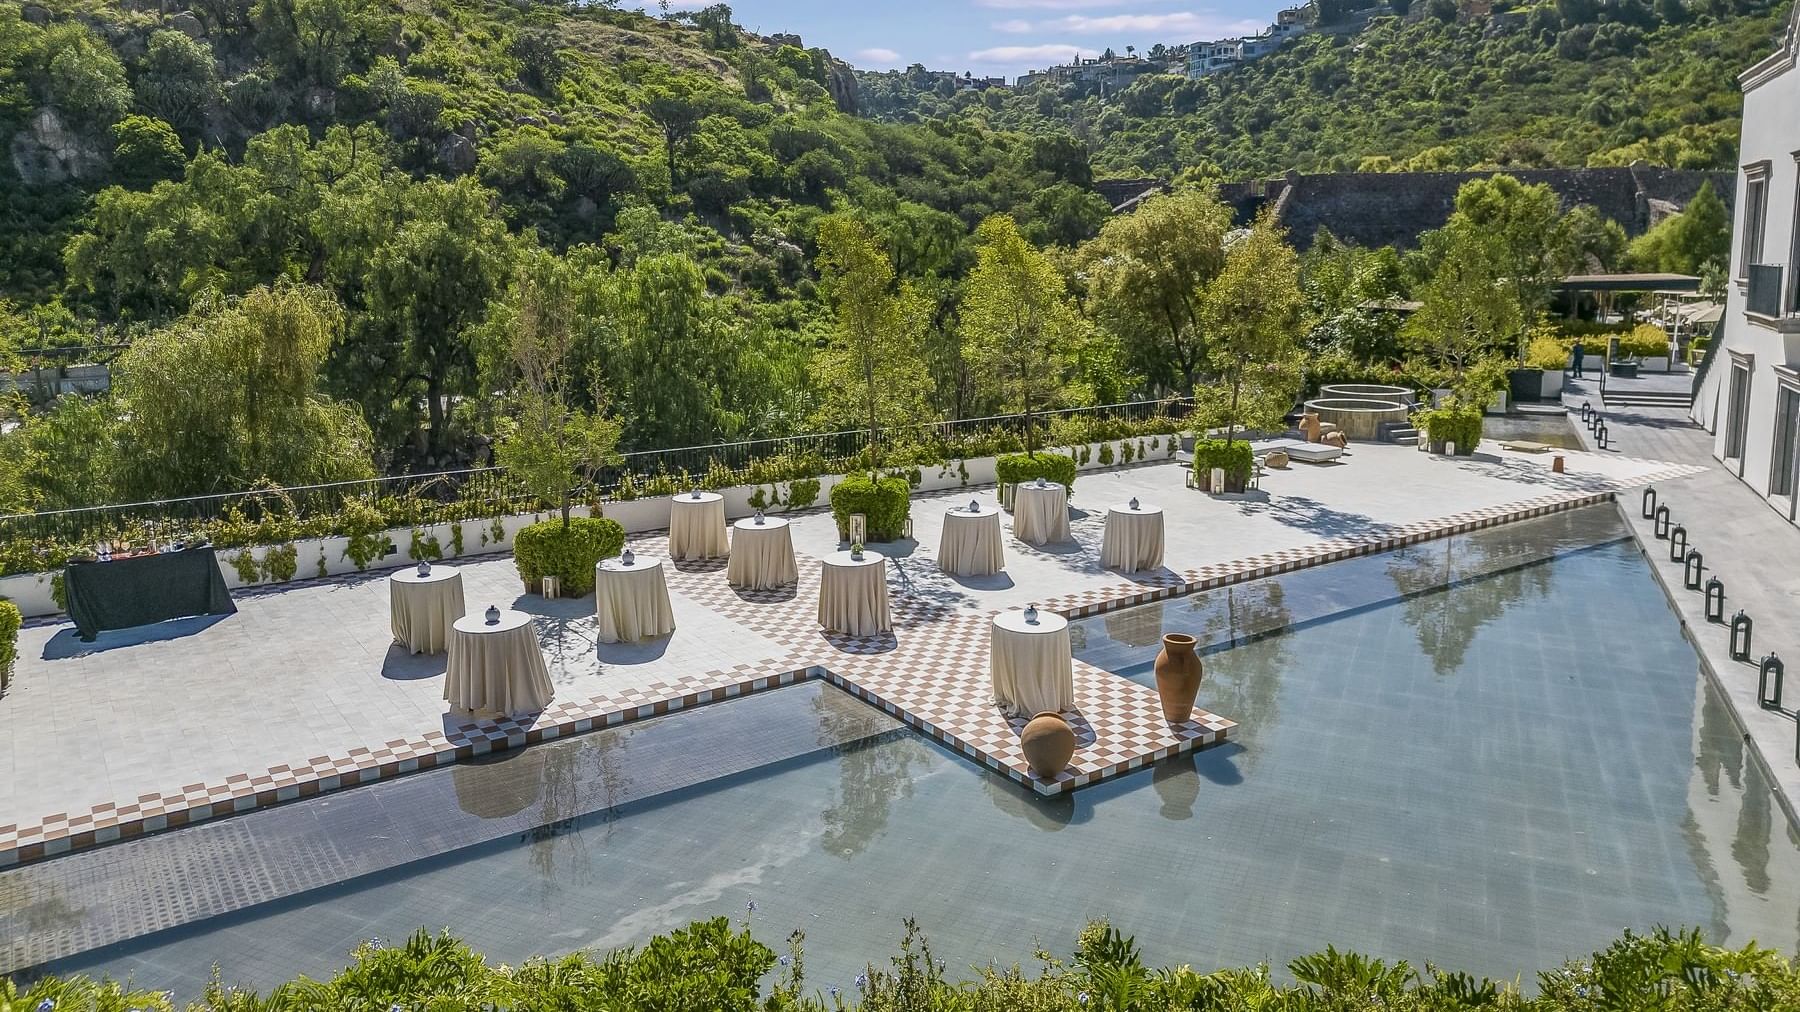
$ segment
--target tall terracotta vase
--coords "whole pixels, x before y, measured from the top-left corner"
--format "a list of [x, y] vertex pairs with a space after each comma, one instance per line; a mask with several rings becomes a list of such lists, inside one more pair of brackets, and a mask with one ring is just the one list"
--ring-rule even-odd
[[1043, 780], [1053, 779], [1067, 767], [1075, 749], [1076, 739], [1073, 730], [1059, 714], [1052, 712], [1043, 712], [1035, 715], [1025, 726], [1021, 734], [1021, 748], [1033, 773]]
[[1163, 648], [1154, 662], [1154, 671], [1157, 688], [1165, 718], [1171, 725], [1189, 721], [1203, 674], [1202, 663], [1196, 652], [1196, 638], [1188, 634], [1170, 633], [1163, 636]]

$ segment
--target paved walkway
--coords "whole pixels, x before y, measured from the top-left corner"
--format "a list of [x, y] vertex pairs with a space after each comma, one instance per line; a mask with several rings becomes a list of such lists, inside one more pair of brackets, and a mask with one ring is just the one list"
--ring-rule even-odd
[[[827, 636], [814, 623], [817, 558], [839, 547], [831, 516], [819, 511], [794, 518], [803, 582], [791, 593], [742, 596], [726, 586], [722, 563], [671, 572], [676, 634], [631, 647], [595, 644], [591, 598], [551, 601], [521, 592], [510, 558], [462, 563], [470, 609], [497, 603], [532, 611], [557, 689], [556, 704], [532, 721], [469, 722], [446, 715], [442, 694], [443, 657], [411, 657], [390, 643], [385, 575], [305, 582], [239, 594], [239, 614], [102, 635], [96, 644], [80, 644], [66, 623], [34, 623], [22, 633], [20, 664], [0, 738], [12, 775], [0, 778], [0, 862], [24, 860], [345, 786], [811, 677], [827, 677], [974, 759], [1046, 793], [1071, 789], [1222, 738], [1231, 722], [1205, 713], [1182, 729], [1162, 723], [1153, 692], [1093, 668], [1077, 665], [1077, 702], [1086, 723], [1074, 768], [1053, 783], [1038, 782], [1025, 771], [1013, 727], [986, 699], [987, 622], [996, 611], [1033, 601], [1075, 617], [1574, 505], [1689, 469], [1617, 454], [1570, 453], [1568, 473], [1552, 474], [1548, 457], [1498, 451], [1451, 460], [1389, 445], [1362, 445], [1341, 464], [1272, 473], [1258, 494], [1215, 498], [1184, 489], [1184, 469], [1170, 462], [1081, 475], [1073, 501], [1073, 543], [1038, 549], [1006, 538], [1007, 572], [995, 578], [959, 581], [937, 571], [933, 558], [944, 511], [992, 489], [918, 497], [913, 506], [916, 540], [889, 545], [896, 634], [866, 641]], [[1128, 579], [1099, 567], [1100, 530], [1107, 507], [1133, 497], [1168, 507], [1167, 568]], [[639, 551], [659, 551], [653, 537], [632, 539]]]
[[[1728, 627], [1706, 621], [1703, 594], [1683, 587], [1684, 564], [1670, 561], [1668, 541], [1655, 539], [1653, 521], [1641, 517], [1641, 495], [1621, 496], [1619, 504], [1717, 683], [1733, 705], [1739, 723], [1755, 744], [1792, 822], [1800, 824], [1800, 766], [1796, 759], [1796, 707], [1800, 705], [1800, 611], [1800, 531], [1711, 455], [1713, 436], [1692, 423], [1680, 409], [1617, 406], [1605, 412], [1610, 453], [1657, 458], [1705, 467], [1684, 477], [1657, 481], [1658, 503], [1670, 506], [1672, 523], [1686, 526], [1689, 546], [1702, 552], [1707, 577], [1718, 576], [1726, 587], [1726, 619], [1742, 608], [1753, 619], [1751, 663], [1730, 659]], [[1780, 712], [1757, 706], [1759, 671], [1756, 662], [1772, 650], [1797, 669], [1789, 677]], [[1586, 399], [1599, 405], [1598, 383], [1575, 384], [1564, 400], [1573, 408]], [[1595, 444], [1583, 425], [1578, 434], [1590, 450]]]

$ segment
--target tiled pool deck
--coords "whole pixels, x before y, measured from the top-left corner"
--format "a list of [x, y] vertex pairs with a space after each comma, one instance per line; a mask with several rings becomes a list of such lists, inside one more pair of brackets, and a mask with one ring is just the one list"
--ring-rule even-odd
[[[440, 765], [491, 751], [621, 723], [812, 677], [824, 677], [977, 761], [1045, 794], [1069, 791], [1226, 738], [1230, 717], [1202, 713], [1178, 729], [1164, 724], [1154, 692], [1085, 664], [1075, 666], [1079, 746], [1073, 767], [1051, 783], [1031, 776], [1017, 747], [1018, 726], [989, 703], [986, 652], [990, 616], [1026, 602], [1080, 617], [1604, 500], [1619, 490], [1694, 473], [1698, 468], [1607, 454], [1567, 453], [1568, 473], [1551, 474], [1549, 458], [1485, 448], [1476, 458], [1445, 460], [1400, 447], [1365, 445], [1340, 466], [1297, 468], [1269, 475], [1260, 494], [1214, 498], [1184, 489], [1182, 469], [1171, 462], [1083, 475], [1076, 484], [1073, 545], [1036, 549], [1007, 538], [1007, 574], [959, 581], [937, 571], [932, 557], [944, 508], [969, 498], [970, 490], [916, 499], [915, 540], [891, 546], [895, 629], [890, 637], [852, 638], [823, 634], [814, 620], [818, 557], [838, 545], [828, 513], [794, 517], [802, 580], [793, 591], [743, 595], [726, 585], [723, 562], [669, 571], [678, 629], [671, 639], [636, 645], [596, 645], [589, 598], [555, 601], [522, 595], [509, 557], [463, 563], [469, 607], [505, 602], [535, 613], [558, 699], [533, 721], [468, 722], [445, 715], [441, 657], [409, 657], [388, 641], [385, 574], [307, 582], [243, 594], [238, 615], [104, 635], [96, 645], [77, 644], [67, 624], [35, 623], [21, 635], [21, 662], [0, 743], [11, 754], [13, 775], [0, 780], [0, 864], [12, 864]], [[1133, 496], [1168, 507], [1168, 568], [1128, 580], [1097, 565], [1105, 507]], [[633, 537], [638, 551], [661, 555], [661, 536]]]

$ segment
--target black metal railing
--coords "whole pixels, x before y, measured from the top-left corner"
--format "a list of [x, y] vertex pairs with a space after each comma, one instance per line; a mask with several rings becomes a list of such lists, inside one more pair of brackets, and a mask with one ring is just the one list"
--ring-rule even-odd
[[[377, 508], [388, 526], [488, 517], [538, 508], [535, 497], [501, 467], [489, 467], [304, 486], [260, 488], [206, 495], [0, 516], [0, 570], [19, 568], [4, 549], [22, 543], [86, 545], [130, 531], [152, 532], [173, 537], [225, 519], [254, 525], [274, 521], [296, 524], [328, 523], [354, 504]], [[867, 430], [844, 431], [631, 452], [574, 488], [578, 499], [619, 498], [666, 494], [688, 488], [757, 484], [849, 471], [868, 463], [870, 444]], [[1191, 400], [1176, 398], [1051, 411], [925, 423], [882, 431], [884, 462], [905, 466], [921, 458], [975, 456], [1022, 449], [1025, 425], [1034, 426], [1038, 445], [1052, 445], [1056, 437], [1067, 435], [1070, 442], [1101, 441], [1121, 424], [1163, 418], [1178, 422], [1193, 410]]]
[[1748, 267], [1747, 276], [1746, 311], [1752, 314], [1767, 317], [1779, 317], [1792, 307], [1791, 301], [1784, 297], [1783, 283], [1785, 270], [1784, 265], [1766, 264], [1755, 264]]

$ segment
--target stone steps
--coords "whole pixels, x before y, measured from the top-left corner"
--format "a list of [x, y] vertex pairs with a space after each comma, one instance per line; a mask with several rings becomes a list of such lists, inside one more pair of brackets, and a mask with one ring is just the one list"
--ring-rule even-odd
[[1419, 438], [1419, 430], [1409, 422], [1390, 421], [1381, 423], [1378, 427], [1379, 437], [1381, 441], [1404, 445], [1416, 445]]

